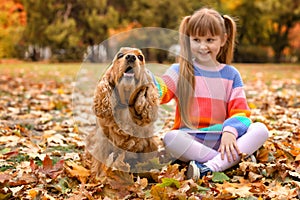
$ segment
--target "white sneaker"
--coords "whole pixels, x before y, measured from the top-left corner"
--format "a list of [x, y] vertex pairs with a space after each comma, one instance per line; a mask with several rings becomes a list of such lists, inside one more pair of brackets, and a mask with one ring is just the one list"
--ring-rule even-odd
[[196, 161], [190, 161], [187, 172], [187, 177], [188, 179], [192, 179], [197, 180], [207, 175], [212, 173], [213, 172], [210, 168], [203, 164]]
[[190, 179], [198, 180], [200, 177], [200, 170], [196, 164], [195, 161], [190, 161], [187, 171], [187, 178]]

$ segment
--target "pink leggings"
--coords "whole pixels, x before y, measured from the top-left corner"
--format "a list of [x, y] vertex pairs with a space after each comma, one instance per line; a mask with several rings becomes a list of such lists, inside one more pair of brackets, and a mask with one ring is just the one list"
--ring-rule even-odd
[[[237, 155], [237, 161], [228, 162], [226, 155], [223, 161], [221, 158], [221, 154], [212, 147], [216, 145], [217, 141], [211, 141], [209, 142], [205, 141], [205, 145], [201, 142], [196, 139], [193, 135], [180, 130], [173, 130], [165, 134], [164, 141], [167, 152], [171, 154], [175, 158], [179, 159], [183, 161], [188, 161], [195, 160], [206, 165], [208, 167], [214, 171], [223, 171], [235, 165], [240, 161], [240, 157]], [[256, 123], [251, 124], [247, 131], [244, 135], [237, 139], [237, 144], [241, 152], [250, 155], [260, 148], [269, 137], [269, 133], [266, 127], [263, 123], [256, 122]]]

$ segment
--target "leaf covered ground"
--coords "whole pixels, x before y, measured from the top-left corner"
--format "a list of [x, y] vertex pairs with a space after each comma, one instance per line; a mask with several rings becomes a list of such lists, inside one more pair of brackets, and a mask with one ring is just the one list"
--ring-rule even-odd
[[[247, 96], [252, 112], [252, 120], [265, 123], [270, 131], [270, 137], [263, 147], [252, 156], [243, 158], [240, 164], [224, 172], [214, 173], [196, 182], [185, 178], [186, 165], [182, 163], [168, 165], [153, 173], [151, 177], [137, 177], [131, 174], [112, 171], [103, 179], [94, 180], [91, 176], [88, 160], [85, 156], [84, 136], [96, 126], [90, 121], [90, 97], [85, 93], [83, 88], [76, 92], [74, 86], [85, 81], [85, 87], [91, 87], [86, 79], [87, 73], [76, 74], [80, 68], [79, 64], [58, 65], [54, 64], [33, 64], [13, 63], [0, 65], [0, 199], [300, 199], [300, 66], [292, 65], [237, 65], [244, 79]], [[164, 131], [172, 126], [172, 109], [164, 108], [159, 119]], [[75, 101], [83, 98], [87, 101]], [[158, 161], [152, 165], [159, 165]]]

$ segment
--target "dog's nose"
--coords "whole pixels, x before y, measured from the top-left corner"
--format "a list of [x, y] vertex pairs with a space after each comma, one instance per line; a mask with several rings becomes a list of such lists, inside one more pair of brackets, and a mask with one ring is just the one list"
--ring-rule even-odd
[[124, 58], [128, 61], [126, 62], [134, 62], [136, 60], [136, 56], [134, 55], [129, 54], [130, 55], [128, 55]]

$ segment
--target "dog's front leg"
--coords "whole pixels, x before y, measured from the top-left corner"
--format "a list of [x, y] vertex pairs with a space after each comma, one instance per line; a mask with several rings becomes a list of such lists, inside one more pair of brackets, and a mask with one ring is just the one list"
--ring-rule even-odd
[[121, 104], [125, 106], [128, 105], [128, 102], [131, 95], [135, 88], [135, 84], [134, 79], [122, 78], [121, 79], [115, 89], [117, 90], [118, 97], [117, 101]]
[[143, 126], [154, 122], [157, 118], [157, 116], [159, 101], [158, 95], [156, 87], [152, 83], [148, 83], [148, 84], [142, 86], [136, 89], [130, 99], [129, 103], [129, 107], [130, 113], [134, 122], [139, 125]]

